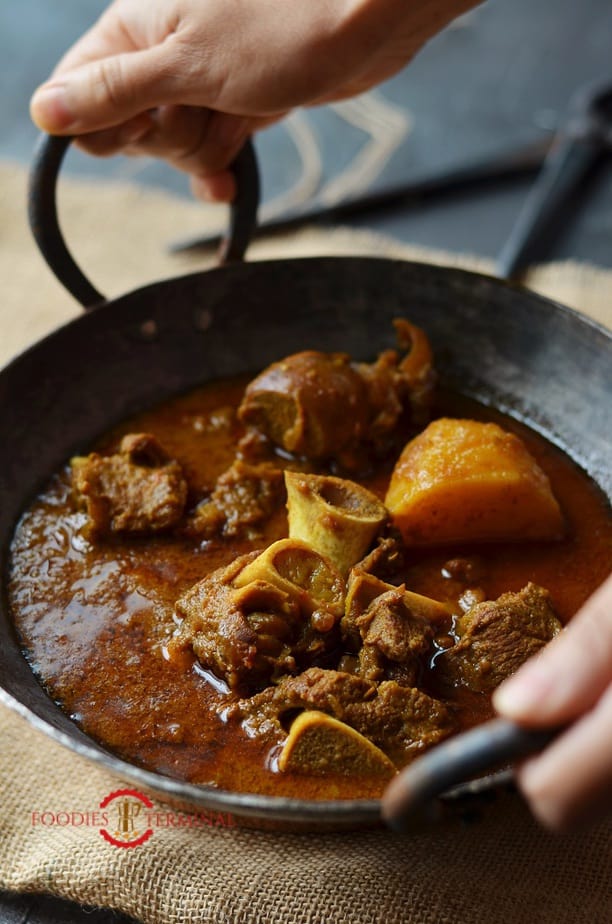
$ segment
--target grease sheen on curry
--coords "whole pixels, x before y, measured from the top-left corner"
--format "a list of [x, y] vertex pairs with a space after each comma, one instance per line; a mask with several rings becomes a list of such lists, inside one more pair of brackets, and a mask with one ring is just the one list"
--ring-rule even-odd
[[[177, 515], [152, 534], [140, 523], [93, 529], [78, 489], [88, 482], [79, 461], [57, 473], [22, 517], [12, 542], [9, 589], [11, 608], [29, 662], [51, 696], [91, 736], [134, 763], [177, 778], [230, 790], [315, 799], [377, 797], [388, 781], [389, 758], [373, 759], [363, 773], [348, 772], [341, 764], [312, 772], [282, 755], [289, 728], [305, 704], [292, 690], [282, 710], [275, 705], [290, 677], [311, 669], [352, 675], [371, 691], [417, 688], [443, 711], [441, 738], [490, 717], [490, 680], [483, 684], [473, 666], [464, 624], [472, 607], [532, 583], [548, 590], [555, 615], [564, 624], [607, 574], [612, 546], [612, 517], [601, 491], [561, 451], [521, 424], [467, 398], [435, 390], [427, 344], [412, 327], [397, 328], [406, 356], [400, 361], [390, 350], [370, 366], [305, 352], [292, 371], [281, 363], [262, 374], [266, 398], [253, 411], [253, 384], [246, 379], [213, 382], [136, 417], [102, 437], [95, 449], [102, 459], [116, 454], [127, 434], [152, 434], [165, 451], [161, 459], [144, 459], [145, 468], [175, 461], [188, 487]], [[417, 643], [410, 642], [410, 670], [389, 644], [383, 656], [363, 630], [337, 618], [331, 636], [320, 612], [317, 636], [332, 641], [309, 649], [294, 662], [291, 653], [263, 673], [233, 672], [202, 654], [185, 628], [193, 601], [189, 590], [213, 572], [268, 546], [289, 534], [280, 471], [342, 477], [356, 482], [384, 501], [401, 448], [437, 418], [493, 422], [519, 438], [548, 479], [564, 523], [561, 538], [512, 537], [512, 541], [436, 540], [399, 516], [380, 531], [395, 551], [389, 562], [365, 565], [367, 594], [378, 580], [433, 599], [430, 622]], [[274, 471], [261, 515], [245, 524], [222, 505], [254, 471]], [[299, 429], [286, 404], [298, 379], [303, 384], [306, 365], [317, 387], [303, 399], [309, 414], [325, 418], [325, 426]], [[382, 749], [399, 766], [419, 753], [419, 745], [397, 753], [384, 735]], [[132, 459], [152, 451], [145, 443], [131, 441]], [[338, 718], [360, 730], [350, 711], [328, 723], [334, 731]], [[282, 401], [269, 403], [270, 380]], [[409, 451], [402, 464], [414, 474]], [[422, 746], [435, 745], [435, 736], [423, 740]], [[224, 472], [232, 471], [229, 494]], [[494, 662], [488, 675], [499, 680]], [[403, 544], [395, 526], [405, 527]], [[305, 707], [316, 712], [322, 701]]]

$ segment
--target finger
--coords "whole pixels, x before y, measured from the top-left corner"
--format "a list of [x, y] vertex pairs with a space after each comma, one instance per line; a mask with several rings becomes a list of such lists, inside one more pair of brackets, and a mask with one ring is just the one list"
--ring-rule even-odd
[[493, 695], [493, 705], [497, 711], [508, 718], [530, 725], [559, 724], [581, 714], [595, 703], [610, 681], [612, 658], [612, 577], [610, 577], [583, 606], [570, 623], [539, 655], [529, 661], [512, 677], [503, 683]]
[[612, 807], [612, 684], [593, 710], [576, 723], [540, 756], [525, 763], [517, 772], [517, 781], [534, 814], [547, 827], [559, 829], [605, 816]]
[[77, 136], [75, 140], [75, 146], [87, 153], [102, 157], [107, 157], [122, 152], [127, 152], [139, 143], [152, 130], [153, 122], [151, 113], [142, 113], [119, 126], [99, 132]]
[[131, 155], [141, 155], [154, 156], [165, 160], [177, 169], [203, 178], [214, 175], [226, 169], [243, 145], [253, 126], [252, 120], [210, 111], [201, 107], [169, 106], [140, 115], [117, 127], [79, 136], [78, 146], [89, 153], [101, 156], [122, 152]]
[[202, 201], [209, 202], [229, 203], [235, 198], [236, 192], [236, 183], [234, 175], [231, 171], [227, 170], [207, 177], [192, 176], [191, 181], [191, 189], [194, 196]]
[[206, 108], [182, 106], [163, 107], [155, 114], [154, 127], [139, 143], [138, 148], [147, 154], [165, 159], [176, 168], [188, 173], [204, 177], [218, 173], [228, 167], [252, 130], [252, 121], [246, 118], [212, 111]]
[[[184, 167], [189, 173], [190, 157], [199, 147], [206, 132], [212, 114], [210, 110], [197, 107], [184, 107], [168, 106], [143, 113], [117, 126], [79, 136], [78, 145], [84, 151], [99, 156], [106, 156], [117, 153], [154, 156], [167, 160], [171, 163], [184, 161]], [[195, 168], [196, 160], [190, 165]]]
[[38, 89], [32, 97], [30, 108], [32, 118], [39, 128], [52, 134], [77, 134], [93, 132], [119, 125], [148, 109], [173, 102], [177, 87], [178, 64], [172, 42], [168, 40], [161, 45], [144, 50], [102, 58], [55, 77]]

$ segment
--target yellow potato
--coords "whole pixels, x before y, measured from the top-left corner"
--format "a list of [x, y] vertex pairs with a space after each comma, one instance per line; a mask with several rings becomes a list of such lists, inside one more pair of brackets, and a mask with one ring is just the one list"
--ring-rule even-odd
[[550, 540], [563, 535], [563, 518], [547, 477], [527, 450], [520, 438], [492, 423], [442, 418], [432, 423], [405, 447], [393, 472], [384, 503], [407, 544], [442, 544], [459, 541]]

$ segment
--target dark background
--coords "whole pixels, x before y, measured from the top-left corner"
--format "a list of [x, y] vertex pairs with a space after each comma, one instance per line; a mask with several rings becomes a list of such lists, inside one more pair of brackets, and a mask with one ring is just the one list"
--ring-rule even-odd
[[[568, 101], [577, 88], [594, 81], [612, 81], [612, 4], [607, 0], [492, 0], [433, 40], [409, 67], [362, 102], [299, 113], [288, 127], [276, 126], [257, 138], [267, 207], [280, 197], [294, 196], [293, 209], [343, 198], [338, 186], [344, 184], [344, 197], [411, 183], [551, 137], [563, 124]], [[0, 157], [28, 163], [37, 133], [28, 119], [28, 99], [35, 86], [47, 77], [58, 57], [93, 21], [105, 5], [99, 0], [0, 0], [0, 64], [2, 81]], [[494, 256], [504, 243], [533, 180], [526, 178], [474, 185], [399, 208], [374, 211], [352, 218], [351, 225], [385, 232], [414, 244]], [[545, 253], [552, 258], [576, 258], [612, 268], [612, 159], [609, 155], [573, 199]], [[35, 896], [0, 896], [0, 924], [102, 923], [123, 920], [109, 912], [86, 913], [69, 904]], [[70, 152], [66, 172], [106, 176], [169, 188], [181, 195], [189, 195], [185, 178], [154, 162], [116, 158], [101, 162]], [[353, 169], [372, 158], [372, 169], [349, 180]], [[304, 174], [302, 159], [305, 155], [316, 168]]]

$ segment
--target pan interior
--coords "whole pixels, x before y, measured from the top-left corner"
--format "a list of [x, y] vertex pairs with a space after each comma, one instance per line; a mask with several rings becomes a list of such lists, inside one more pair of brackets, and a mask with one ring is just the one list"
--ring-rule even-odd
[[[565, 450], [611, 495], [612, 478], [608, 466], [608, 435], [612, 430], [612, 337], [570, 311], [518, 289], [475, 274], [389, 260], [332, 258], [251, 264], [184, 277], [138, 290], [72, 322], [15, 360], [0, 376], [0, 470], [4, 473], [0, 496], [0, 541], [4, 574], [7, 549], [17, 517], [41, 484], [69, 455], [87, 448], [98, 435], [123, 418], [210, 379], [256, 371], [281, 356], [306, 348], [344, 351], [359, 359], [370, 359], [382, 349], [393, 346], [392, 319], [403, 316], [424, 328], [430, 337], [444, 383], [524, 421]], [[9, 618], [4, 588], [0, 626], [0, 672], [7, 700], [40, 727], [64, 743], [145, 786], [199, 805], [222, 806], [244, 814], [297, 821], [327, 818], [332, 823], [376, 817], [377, 805], [340, 803], [330, 806], [204, 790], [126, 765], [87, 738], [46, 696], [21, 655]]]

